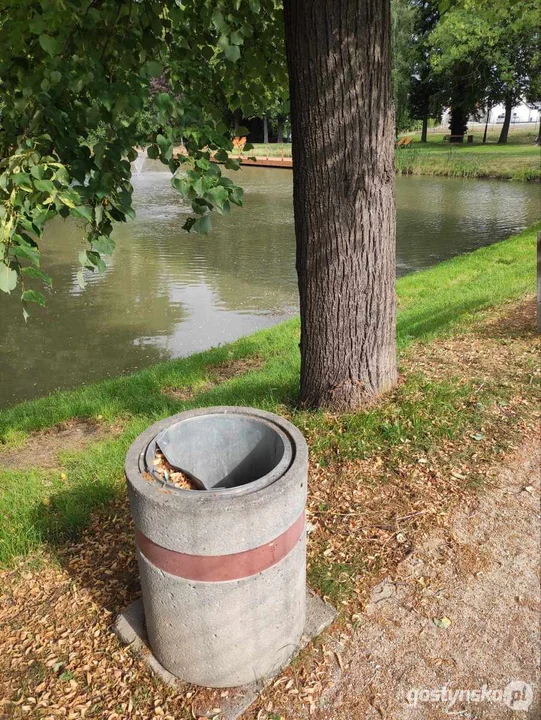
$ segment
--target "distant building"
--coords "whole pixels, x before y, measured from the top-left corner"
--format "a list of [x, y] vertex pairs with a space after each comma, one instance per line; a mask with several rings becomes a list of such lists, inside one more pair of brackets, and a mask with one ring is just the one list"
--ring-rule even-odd
[[[522, 103], [513, 108], [511, 116], [511, 123], [537, 123], [539, 120], [539, 116], [541, 109], [533, 107], [539, 103], [531, 104]], [[499, 103], [490, 110], [488, 120], [489, 124], [503, 124], [505, 116], [505, 106]], [[486, 112], [481, 112], [476, 116], [469, 116], [468, 123], [479, 122], [485, 123], [487, 120]], [[442, 125], [448, 125], [450, 118], [450, 112], [447, 108], [442, 115]]]

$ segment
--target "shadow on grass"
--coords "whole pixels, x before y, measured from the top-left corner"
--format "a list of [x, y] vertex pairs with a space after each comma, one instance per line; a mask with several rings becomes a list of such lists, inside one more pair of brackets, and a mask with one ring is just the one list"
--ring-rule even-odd
[[403, 315], [398, 317], [397, 332], [399, 345], [404, 346], [414, 340], [431, 338], [435, 335], [443, 334], [448, 330], [460, 325], [461, 320], [465, 321], [474, 313], [489, 308], [491, 305], [488, 295], [476, 298], [466, 302], [459, 303], [421, 312], [413, 310], [404, 310]]
[[[85, 520], [90, 522], [81, 534], [81, 526], [68, 528], [64, 523], [55, 524], [57, 519], [50, 514], [41, 520], [43, 534], [49, 536], [49, 544], [54, 548], [54, 556], [79, 587], [85, 589], [95, 602], [109, 611], [115, 616], [140, 595], [139, 577], [135, 552], [134, 531], [126, 493], [114, 492], [108, 500], [101, 496], [99, 504], [91, 508], [86, 505], [88, 511]], [[54, 500], [57, 507], [67, 506], [77, 501], [78, 492], [58, 493]], [[41, 522], [36, 516], [36, 524]]]
[[537, 334], [536, 313], [536, 298], [534, 297], [524, 302], [514, 305], [503, 312], [497, 317], [483, 326], [478, 332], [482, 337], [494, 339], [517, 338], [523, 338], [535, 336]]
[[[13, 518], [12, 523], [33, 528], [33, 538], [28, 544], [38, 545], [44, 543], [54, 549], [78, 538], [83, 528], [87, 526], [94, 512], [115, 503], [121, 498], [127, 505], [123, 467], [126, 453], [130, 443], [156, 419], [177, 413], [189, 407], [201, 407], [215, 405], [245, 405], [276, 411], [278, 404], [283, 411], [293, 410], [296, 382], [279, 384], [271, 378], [265, 376], [264, 371], [258, 371], [227, 382], [195, 397], [187, 403], [176, 402], [160, 392], [156, 396], [156, 405], [160, 411], [150, 414], [146, 413], [132, 420], [120, 436], [103, 440], [65, 457], [61, 468], [54, 472], [54, 489], [47, 493], [46, 499], [32, 505], [25, 510], [20, 508], [19, 523]], [[14, 478], [8, 491], [15, 496], [20, 491], [16, 471], [10, 473]], [[25, 548], [22, 542], [20, 552]], [[16, 506], [13, 513], [19, 512]], [[58, 476], [66, 478], [63, 482]]]
[[[122, 471], [123, 462], [128, 444], [149, 423], [140, 417], [122, 437], [104, 442], [73, 458], [73, 468], [67, 467], [68, 476], [73, 475], [75, 482], [72, 486], [58, 489], [32, 508], [28, 524], [35, 529], [37, 543], [47, 543], [61, 564], [80, 587], [84, 587], [100, 605], [115, 613], [127, 606], [140, 593], [133, 538], [133, 529]], [[432, 382], [419, 373], [410, 373], [406, 382], [383, 404], [364, 412], [338, 417], [295, 411], [291, 404], [279, 408], [290, 413], [310, 440], [312, 456], [319, 461], [327, 456], [338, 462], [370, 455], [378, 446], [395, 447], [408, 440], [408, 454], [425, 453], [442, 438], [453, 438], [463, 432], [465, 423], [473, 428], [481, 423], [481, 410], [470, 408], [467, 413], [461, 412], [470, 396], [471, 385], [447, 381]], [[257, 404], [276, 410], [276, 404], [292, 398], [283, 389], [279, 394], [272, 379], [261, 377], [262, 370], [252, 374], [246, 387], [245, 378], [237, 378], [213, 389], [196, 399], [200, 405], [231, 404], [240, 397], [245, 404]], [[485, 325], [491, 337], [515, 337], [517, 333], [532, 334], [533, 300], [507, 308], [498, 319]], [[327, 566], [315, 560], [311, 564], [310, 576], [312, 583], [338, 600], [346, 589], [339, 564], [329, 576]], [[356, 575], [364, 571], [361, 564], [355, 567]], [[485, 396], [477, 394], [481, 406]], [[288, 389], [294, 397], [294, 383]]]

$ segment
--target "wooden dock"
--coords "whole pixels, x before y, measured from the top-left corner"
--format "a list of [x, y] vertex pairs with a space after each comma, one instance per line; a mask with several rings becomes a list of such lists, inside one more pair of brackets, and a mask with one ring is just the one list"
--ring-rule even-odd
[[[273, 158], [257, 157], [254, 159], [246, 157], [240, 157], [231, 154], [229, 159], [240, 160], [240, 165], [245, 166], [274, 168], [291, 169], [292, 167], [292, 158], [283, 157], [285, 158]], [[212, 158], [210, 159], [214, 162], [219, 162]]]

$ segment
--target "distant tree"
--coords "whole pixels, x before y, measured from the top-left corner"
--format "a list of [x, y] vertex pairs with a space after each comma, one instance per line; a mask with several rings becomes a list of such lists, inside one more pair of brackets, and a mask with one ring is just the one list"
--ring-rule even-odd
[[[443, 105], [450, 108], [450, 126], [451, 142], [462, 142], [466, 131], [469, 116], [475, 112], [481, 100], [485, 96], [490, 74], [490, 64], [485, 56], [474, 52], [472, 47], [466, 48], [469, 41], [479, 29], [479, 24], [474, 16], [464, 9], [461, 4], [444, 13], [430, 34], [429, 41], [431, 48], [431, 62], [435, 77], [439, 83], [439, 99]], [[457, 43], [457, 38], [461, 39], [462, 44]]]
[[273, 101], [268, 104], [267, 113], [267, 117], [272, 126], [276, 131], [276, 139], [278, 143], [283, 143], [285, 128], [289, 115], [290, 106], [288, 97], [289, 91], [284, 92], [282, 97], [274, 95]]
[[440, 84], [431, 62], [431, 54], [430, 35], [440, 19], [439, 0], [409, 0], [410, 6], [414, 12], [413, 32], [409, 55], [411, 59], [411, 75], [410, 114], [413, 119], [422, 121], [421, 142], [427, 142], [428, 118], [441, 114]]
[[391, 7], [392, 29], [392, 81], [395, 110], [395, 120], [397, 133], [410, 128], [412, 119], [410, 102], [412, 75], [414, 56], [413, 46], [415, 9], [409, 0], [392, 0]]
[[538, 0], [462, 0], [452, 6], [443, 16], [431, 36], [434, 52], [433, 64], [448, 89], [448, 94], [452, 112], [451, 123], [451, 134], [465, 127], [467, 116], [488, 97], [488, 104], [505, 103], [505, 116], [498, 143], [507, 142], [512, 110], [524, 97], [529, 95], [532, 84], [536, 82], [541, 70], [539, 43], [539, 9]]

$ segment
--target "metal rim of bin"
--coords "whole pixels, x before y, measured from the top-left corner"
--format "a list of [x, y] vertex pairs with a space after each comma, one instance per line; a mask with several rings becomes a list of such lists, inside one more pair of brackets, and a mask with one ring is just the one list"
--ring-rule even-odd
[[166, 428], [162, 428], [150, 441], [139, 457], [139, 469], [143, 472], [150, 474], [155, 481], [176, 492], [183, 493], [218, 493], [229, 496], [241, 496], [261, 489], [271, 484], [284, 475], [292, 464], [294, 457], [294, 452], [292, 439], [286, 431], [268, 418], [256, 417], [252, 414], [237, 412], [227, 414], [228, 419], [232, 416], [265, 426], [271, 430], [281, 442], [283, 446], [283, 453], [278, 463], [269, 472], [258, 478], [234, 487], [215, 487], [200, 489], [187, 489], [179, 487], [167, 480], [157, 477], [153, 468], [153, 462], [157, 447], [157, 439], [169, 428], [182, 423], [191, 423], [200, 421], [211, 416], [215, 417], [226, 416], [222, 409], [209, 408], [196, 417], [180, 418], [174, 416], [175, 422]]

